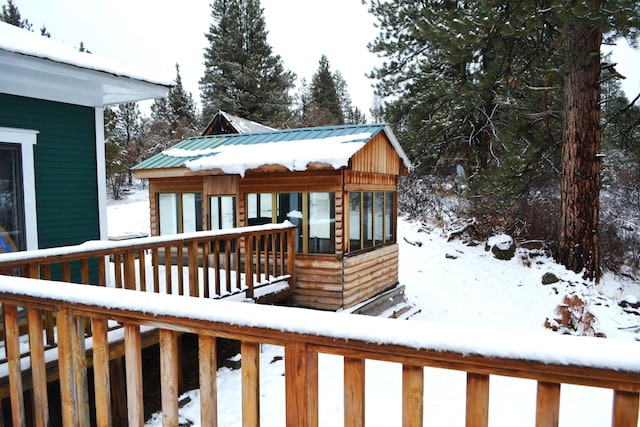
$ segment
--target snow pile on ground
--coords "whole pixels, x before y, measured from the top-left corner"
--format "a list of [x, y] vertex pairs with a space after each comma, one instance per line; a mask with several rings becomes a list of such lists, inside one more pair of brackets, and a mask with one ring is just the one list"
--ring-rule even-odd
[[[541, 254], [518, 249], [510, 261], [497, 260], [483, 245], [469, 246], [456, 239], [448, 240], [446, 232], [441, 229], [400, 219], [398, 233], [400, 249], [400, 283], [405, 285], [407, 298], [422, 311], [408, 321], [415, 322], [426, 321], [460, 325], [471, 325], [516, 330], [531, 330], [554, 334], [544, 323], [553, 322], [558, 306], [563, 304], [566, 297], [579, 297], [586, 305], [584, 311], [590, 313], [590, 326], [593, 331], [611, 338], [640, 340], [639, 285], [607, 274], [596, 289], [586, 286], [579, 275], [568, 271]], [[464, 372], [426, 368], [425, 373], [425, 424], [437, 426], [464, 426], [466, 376]], [[366, 361], [366, 426], [397, 426], [401, 416], [401, 365]], [[492, 376], [489, 414], [491, 426], [516, 426], [534, 425], [536, 384], [532, 381]], [[592, 426], [609, 425], [611, 418], [612, 392], [608, 390], [562, 385], [560, 426]], [[262, 349], [261, 366], [261, 423], [268, 426], [285, 424], [283, 347], [264, 345]], [[343, 384], [342, 357], [320, 355], [320, 426], [343, 426]], [[108, 207], [109, 235], [117, 235], [125, 232], [148, 231], [149, 208], [143, 192], [128, 201], [112, 204]], [[218, 373], [218, 405], [220, 426], [241, 426], [241, 372], [223, 368]], [[183, 425], [199, 426], [199, 391], [185, 393], [181, 413]], [[161, 415], [157, 412], [145, 426], [161, 426]], [[541, 278], [546, 274], [559, 280], [544, 285]]]

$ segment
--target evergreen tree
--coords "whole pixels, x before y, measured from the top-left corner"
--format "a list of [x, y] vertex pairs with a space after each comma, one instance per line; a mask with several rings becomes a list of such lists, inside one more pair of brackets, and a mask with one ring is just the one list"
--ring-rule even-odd
[[[336, 80], [330, 69], [329, 62], [326, 56], [323, 54], [320, 60], [318, 69], [312, 78], [310, 88], [311, 104], [315, 106], [319, 109], [324, 109], [328, 110], [332, 117], [333, 124], [344, 124], [344, 116], [341, 101], [338, 91]], [[342, 79], [343, 89], [346, 89], [346, 85]]]
[[358, 124], [366, 122], [366, 116], [356, 107], [352, 107], [352, 100], [348, 90], [346, 81], [338, 69], [334, 74], [334, 80], [336, 85], [336, 89], [344, 120], [343, 119], [344, 124]]
[[2, 12], [0, 15], [0, 21], [2, 21], [15, 26], [26, 29], [32, 31], [32, 24], [26, 19], [23, 20], [19, 10], [15, 4], [13, 0], [8, 0], [6, 5], [2, 5]]
[[205, 72], [200, 81], [201, 97], [203, 108], [203, 121], [208, 121], [216, 111], [221, 109], [238, 116], [268, 125], [278, 127], [290, 118], [292, 100], [288, 91], [293, 88], [295, 75], [284, 68], [280, 56], [273, 54], [271, 46], [267, 42], [267, 32], [262, 8], [258, 0], [214, 0], [211, 6], [212, 23], [206, 36], [209, 44], [205, 51]]
[[151, 107], [151, 120], [145, 123], [143, 143], [144, 148], [143, 159], [155, 154], [187, 137], [197, 135], [200, 125], [197, 119], [196, 108], [191, 93], [187, 92], [183, 87], [178, 64], [176, 64], [176, 74], [175, 85], [169, 89], [168, 97], [156, 99]]
[[[579, 272], [584, 267], [589, 278], [597, 278], [597, 209], [598, 185], [590, 187], [581, 184], [598, 182], [599, 121], [598, 116], [599, 49], [602, 35], [636, 37], [640, 6], [632, 0], [596, 0], [589, 2], [557, 0], [536, 0], [531, 2], [481, 1], [460, 2], [433, 0], [414, 2], [407, 0], [381, 1], [372, 1], [371, 10], [379, 19], [381, 32], [372, 47], [373, 51], [387, 57], [388, 61], [371, 74], [379, 79], [377, 94], [390, 100], [384, 108], [384, 115], [396, 128], [398, 135], [423, 172], [450, 165], [455, 157], [464, 159], [473, 184], [486, 183], [474, 189], [482, 202], [512, 199], [523, 191], [535, 176], [562, 167], [565, 181], [562, 186], [562, 212], [560, 245], [570, 251], [570, 256], [561, 248], [555, 256], [568, 267]], [[583, 197], [580, 202], [575, 198], [588, 193], [590, 199]], [[577, 210], [569, 211], [568, 206], [581, 207]], [[497, 191], [501, 186], [509, 191]]]

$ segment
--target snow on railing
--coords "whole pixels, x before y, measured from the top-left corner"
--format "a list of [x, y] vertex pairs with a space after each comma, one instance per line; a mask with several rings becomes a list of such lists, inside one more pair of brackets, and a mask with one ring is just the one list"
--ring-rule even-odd
[[[548, 333], [518, 332], [397, 320], [285, 307], [267, 306], [162, 294], [152, 294], [138, 299], [134, 291], [109, 288], [95, 288], [23, 278], [0, 277], [0, 301], [3, 305], [7, 330], [7, 345], [14, 421], [23, 416], [21, 374], [15, 349], [19, 338], [16, 306], [26, 307], [34, 337], [30, 337], [34, 397], [39, 401], [37, 417], [46, 417], [46, 371], [42, 366], [43, 345], [37, 324], [43, 310], [54, 310], [58, 319], [59, 355], [62, 400], [64, 425], [81, 425], [92, 410], [87, 401], [86, 361], [78, 319], [90, 318], [93, 331], [93, 359], [95, 386], [95, 418], [101, 421], [107, 420], [110, 404], [109, 387], [107, 320], [123, 324], [127, 379], [128, 425], [143, 425], [142, 374], [140, 327], [153, 327], [159, 331], [162, 386], [162, 411], [165, 425], [178, 425], [178, 358], [176, 354], [178, 333], [189, 332], [198, 335], [202, 426], [217, 426], [215, 344], [216, 337], [240, 340], [242, 352], [242, 401], [243, 425], [259, 425], [259, 401], [271, 398], [260, 394], [259, 345], [263, 343], [281, 345], [285, 347], [285, 400], [287, 426], [318, 426], [318, 354], [344, 355], [344, 419], [347, 426], [364, 425], [365, 389], [365, 360], [376, 360], [402, 363], [402, 425], [421, 426], [423, 422], [424, 388], [424, 367], [436, 367], [467, 372], [466, 426], [487, 426], [491, 374], [532, 379], [538, 382], [536, 425], [547, 426], [558, 425], [560, 385], [564, 383], [601, 387], [615, 390], [611, 426], [637, 427], [640, 396], [640, 343], [610, 339], [564, 336]], [[84, 379], [76, 377], [84, 372]]]

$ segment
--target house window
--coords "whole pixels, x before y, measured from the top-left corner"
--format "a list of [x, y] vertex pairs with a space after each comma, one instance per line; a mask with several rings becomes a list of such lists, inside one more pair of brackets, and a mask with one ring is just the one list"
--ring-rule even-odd
[[38, 249], [38, 239], [34, 160], [33, 151], [37, 141], [38, 132], [33, 130], [0, 127], [0, 248], [0, 253], [9, 250], [31, 250]]
[[161, 235], [202, 231], [202, 197], [200, 193], [160, 193], [158, 196], [159, 227]]
[[394, 217], [395, 209], [394, 192], [373, 192], [366, 191], [362, 192], [349, 192], [349, 252], [355, 252], [386, 244], [395, 242]]
[[0, 144], [0, 253], [12, 252], [26, 249], [25, 240], [24, 213], [20, 148], [17, 144]]
[[281, 223], [286, 220], [297, 226], [296, 235], [296, 253], [316, 253], [331, 254], [335, 253], [335, 194], [328, 192], [315, 192], [313, 193], [252, 193], [247, 195], [247, 219], [248, 225], [254, 225], [270, 223]]
[[209, 196], [210, 206], [210, 230], [218, 230], [232, 228], [236, 226], [236, 197], [229, 195], [227, 196]]

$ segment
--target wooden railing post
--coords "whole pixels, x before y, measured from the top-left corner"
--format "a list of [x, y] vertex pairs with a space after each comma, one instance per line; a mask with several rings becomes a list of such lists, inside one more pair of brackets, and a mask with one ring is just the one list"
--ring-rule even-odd
[[466, 412], [466, 427], [488, 427], [489, 394], [489, 375], [478, 374], [467, 372], [467, 379]]
[[125, 356], [126, 382], [128, 417], [128, 425], [131, 427], [143, 427], [144, 421], [143, 389], [142, 376], [141, 343], [140, 328], [137, 324], [124, 324]]
[[423, 425], [424, 389], [424, 368], [420, 366], [403, 365], [403, 412], [402, 423], [403, 427], [420, 427]]
[[285, 344], [285, 374], [286, 404], [286, 427], [317, 427], [318, 423], [318, 353], [308, 351], [306, 344], [296, 342]]
[[189, 282], [189, 296], [199, 297], [199, 293], [198, 254], [198, 245], [197, 241], [192, 241], [188, 247], [188, 260]]
[[61, 404], [63, 425], [66, 427], [79, 426], [78, 411], [79, 413], [76, 392], [76, 382], [74, 377], [75, 373], [72, 339], [73, 326], [72, 328], [73, 319], [68, 309], [62, 309], [56, 312], [58, 339], [58, 359], [60, 375]]
[[20, 362], [21, 360], [19, 344], [19, 327], [17, 306], [3, 303], [2, 307], [4, 318], [5, 340], [6, 352], [9, 374], [11, 409], [13, 424], [15, 426], [25, 426], [25, 414], [22, 378], [22, 374]]
[[93, 318], [92, 323], [93, 351], [92, 355], [93, 361], [95, 398], [96, 416], [96, 422], [99, 427], [112, 427], [110, 384], [109, 361], [109, 346], [107, 333], [108, 327], [107, 319]]
[[34, 420], [36, 426], [44, 426], [49, 425], [49, 416], [47, 386], [46, 370], [44, 354], [43, 329], [43, 317], [41, 309], [29, 308], [27, 312], [29, 331], [30, 359], [33, 384], [33, 402]]
[[241, 345], [242, 367], [241, 365], [242, 387], [242, 418], [244, 427], [258, 427], [260, 424], [260, 385], [259, 377], [260, 373], [259, 364], [259, 344], [246, 342], [242, 341]]
[[218, 427], [217, 416], [217, 382], [216, 337], [200, 335], [198, 348], [199, 360], [201, 419], [201, 425], [204, 427]]
[[364, 427], [365, 423], [365, 360], [348, 357], [344, 357], [344, 423], [345, 427]]
[[160, 361], [161, 381], [162, 387], [161, 392], [163, 425], [168, 426], [177, 426], [179, 422], [178, 415], [178, 398], [179, 390], [178, 391], [179, 368], [178, 345], [177, 332], [168, 330], [162, 329], [159, 332], [160, 348]]
[[537, 389], [536, 418], [536, 427], [557, 427], [559, 422], [560, 398], [560, 384], [543, 382], [538, 382]]

